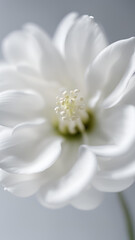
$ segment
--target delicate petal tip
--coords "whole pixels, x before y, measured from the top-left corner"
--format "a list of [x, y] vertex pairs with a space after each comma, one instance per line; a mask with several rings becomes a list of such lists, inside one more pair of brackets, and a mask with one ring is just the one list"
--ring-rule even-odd
[[59, 24], [54, 34], [53, 41], [58, 50], [59, 50], [64, 57], [65, 54], [65, 41], [68, 33], [75, 22], [78, 16], [78, 13], [74, 12], [72, 12], [70, 13], [64, 17], [60, 23]]
[[83, 89], [84, 82], [82, 82], [83, 79], [88, 66], [91, 64], [94, 59], [99, 53], [101, 51], [107, 46], [107, 42], [106, 38], [99, 25], [92, 18], [87, 15], [84, 15], [79, 18], [75, 22], [70, 30], [67, 35], [65, 43], [65, 56], [68, 69], [72, 77], [76, 82], [77, 80], [76, 84], [82, 84], [79, 87]]

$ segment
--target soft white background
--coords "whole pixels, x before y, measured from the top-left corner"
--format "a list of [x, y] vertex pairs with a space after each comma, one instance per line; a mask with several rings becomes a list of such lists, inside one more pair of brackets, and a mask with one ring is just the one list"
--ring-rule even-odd
[[[5, 240], [84, 240], [128, 240], [126, 233], [123, 216], [120, 207], [117, 196], [116, 194], [107, 194], [103, 204], [97, 209], [93, 211], [85, 212], [76, 210], [71, 207], [67, 207], [59, 210], [52, 210], [46, 209], [39, 205], [34, 198], [24, 199], [17, 198], [6, 192], [1, 187], [0, 192], [0, 239]], [[0, 0], [0, 42], [6, 36], [8, 32], [18, 29], [26, 22], [34, 22], [41, 25], [43, 27], [52, 35], [57, 24], [64, 15], [71, 11], [76, 11], [82, 14], [89, 14], [95, 16], [95, 19], [103, 25], [106, 33], [108, 36], [110, 43], [117, 40], [130, 37], [135, 35], [135, 0]], [[135, 185], [124, 192], [124, 193], [129, 205], [135, 225]]]

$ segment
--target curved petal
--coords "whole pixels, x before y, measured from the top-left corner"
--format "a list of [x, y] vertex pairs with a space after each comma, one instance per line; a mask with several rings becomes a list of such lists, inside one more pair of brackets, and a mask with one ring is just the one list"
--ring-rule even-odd
[[41, 57], [41, 50], [36, 40], [32, 35], [25, 31], [16, 31], [10, 34], [4, 39], [2, 47], [4, 56], [5, 56], [6, 60], [7, 60], [11, 63], [15, 64], [22, 63], [26, 62], [27, 63], [34, 66], [36, 68], [40, 67], [39, 66], [39, 60]]
[[36, 193], [40, 187], [42, 182], [41, 179], [40, 175], [32, 174], [27, 175], [21, 174], [11, 174], [6, 172], [2, 170], [0, 170], [0, 181], [5, 190], [6, 190], [11, 193], [19, 197], [28, 197]]
[[70, 13], [65, 17], [64, 18], [60, 23], [57, 28], [54, 35], [53, 41], [58, 50], [59, 50], [64, 57], [65, 53], [65, 41], [68, 33], [71, 28], [75, 22], [78, 15], [79, 14], [72, 12], [74, 13]]
[[0, 93], [0, 111], [4, 110], [11, 111], [15, 111], [17, 112], [21, 107], [21, 111], [27, 111], [27, 108], [29, 108], [29, 111], [36, 110], [38, 110], [43, 109], [44, 105], [44, 102], [42, 96], [41, 97], [38, 93], [34, 92], [36, 91], [28, 90], [8, 90]]
[[3, 66], [0, 66], [0, 92], [8, 90], [18, 90], [25, 89], [27, 85], [26, 84], [25, 80], [18, 74], [15, 68], [15, 67], [7, 65]]
[[102, 171], [102, 175], [105, 177], [116, 180], [129, 179], [127, 178], [135, 177], [135, 160], [133, 160], [133, 161], [127, 164], [122, 164], [124, 165], [119, 167], [118, 165], [117, 169]]
[[82, 210], [91, 210], [97, 208], [101, 203], [103, 199], [103, 193], [93, 188], [89, 188], [91, 189], [86, 190], [80, 194], [75, 198], [71, 201], [71, 205], [76, 208]]
[[103, 105], [106, 109], [115, 105], [119, 102], [124, 91], [131, 77], [135, 70], [134, 62], [135, 60], [135, 56], [134, 52], [135, 46], [135, 38], [129, 38], [131, 39], [122, 40], [114, 43], [110, 45], [101, 52], [90, 67], [86, 78], [88, 87], [88, 93], [91, 98], [96, 96], [95, 95], [99, 93], [100, 93], [99, 96], [103, 102]]
[[125, 92], [122, 99], [121, 100], [120, 104], [124, 105], [125, 104], [135, 105], [135, 96], [134, 98], [135, 92], [135, 76], [134, 74], [131, 78], [126, 90], [125, 91]]
[[[60, 90], [62, 87], [60, 84], [55, 81], [48, 82], [37, 76], [36, 73], [33, 73], [33, 68], [29, 68], [29, 66], [21, 65], [17, 65], [17, 68], [9, 66], [1, 67], [0, 68], [0, 94], [4, 92], [9, 91], [10, 94], [13, 93], [24, 91], [24, 92], [29, 93], [30, 91], [30, 95], [34, 102], [36, 101], [35, 105], [32, 104], [32, 108], [35, 108], [35, 111], [38, 107], [40, 110], [42, 106], [46, 108], [48, 105], [50, 109], [51, 109], [55, 107], [56, 101], [56, 96], [60, 94]], [[30, 105], [27, 106], [27, 103], [26, 106], [26, 110], [28, 106], [30, 107]], [[23, 101], [26, 101], [25, 97]], [[34, 94], [35, 96], [35, 101], [34, 98]], [[19, 97], [19, 101], [21, 100]]]
[[24, 63], [20, 63], [18, 64], [17, 64], [16, 68], [17, 72], [18, 72], [22, 75], [27, 77], [28, 79], [28, 77], [32, 78], [36, 78], [37, 82], [40, 83], [39, 79], [43, 78], [42, 77], [42, 75], [32, 66], [29, 65], [31, 64]]
[[42, 56], [40, 60], [40, 69], [42, 73], [42, 74], [46, 81], [55, 81], [59, 82], [63, 84], [64, 83], [68, 84], [69, 82], [67, 79], [67, 73], [65, 65], [61, 55], [60, 54], [49, 37], [42, 29], [37, 26], [33, 24], [28, 24], [24, 26], [24, 28], [25, 30], [32, 34], [37, 41], [40, 46], [41, 46], [42, 50]]
[[104, 131], [108, 137], [109, 141], [105, 145], [97, 146], [89, 146], [90, 150], [96, 154], [100, 156], [107, 157], [112, 157], [116, 156], [123, 155], [127, 152], [135, 141], [135, 107], [131, 106], [126, 106], [123, 108], [118, 108], [117, 110], [113, 111], [107, 111], [105, 116], [104, 116], [102, 128], [104, 129]]
[[68, 203], [71, 199], [81, 192], [84, 188], [85, 189], [92, 179], [96, 171], [97, 166], [95, 156], [91, 153], [87, 147], [80, 147], [79, 156], [76, 162], [68, 173], [68, 174], [57, 180], [53, 183], [48, 186], [43, 187], [40, 191], [38, 197], [41, 204], [48, 207], [55, 208], [63, 206]]
[[37, 92], [30, 90], [7, 90], [0, 93], [0, 124], [11, 126], [15, 125], [19, 122], [30, 120], [38, 115], [41, 115], [40, 111], [43, 110], [43, 109], [45, 105], [44, 100], [41, 95], [40, 96]]
[[[11, 128], [2, 126], [0, 126], [0, 150], [4, 157], [5, 156], [9, 155], [8, 150], [9, 149], [15, 147], [16, 145], [18, 150], [19, 146], [23, 146], [23, 144], [26, 144], [25, 147], [28, 146], [28, 142], [30, 144], [42, 137], [41, 133], [42, 133], [48, 130], [45, 129], [49, 127], [48, 126], [47, 124], [43, 124], [46, 122], [42, 119], [36, 119], [35, 121], [27, 122], [16, 125], [15, 128]], [[3, 150], [6, 150], [6, 155], [3, 154], [5, 153], [2, 153]], [[13, 150], [14, 152], [14, 149]]]
[[[28, 71], [26, 74], [26, 71], [23, 67], [23, 71], [20, 70], [21, 66], [24, 66], [22, 65], [17, 65], [17, 67], [6, 64], [5, 66], [0, 66], [0, 92], [8, 90], [27, 90], [29, 89], [34, 90], [40, 93], [41, 92], [42, 94], [42, 92], [45, 87], [45, 82], [38, 78], [37, 77], [37, 76], [34, 72], [34, 78], [32, 75], [28, 74]], [[33, 69], [32, 67], [31, 69]], [[27, 67], [28, 69], [28, 66]]]
[[13, 129], [8, 127], [2, 126], [0, 124], [0, 150], [4, 148], [5, 149], [7, 145], [8, 140], [12, 137], [12, 135]]
[[107, 42], [103, 32], [102, 31], [98, 25], [94, 20], [93, 17], [86, 16], [82, 16], [77, 20], [70, 30], [67, 36], [65, 44], [65, 56], [68, 68], [72, 77], [80, 87], [83, 87], [84, 82], [82, 82], [86, 70], [89, 64], [91, 64], [94, 59], [99, 53], [99, 52], [107, 46]]
[[122, 171], [127, 168], [127, 174], [129, 173], [130, 175], [130, 165], [132, 169], [131, 168], [131, 176], [133, 176], [134, 171], [134, 167], [132, 168], [132, 164], [135, 165], [133, 164], [135, 157], [135, 148], [133, 143], [132, 145], [129, 150], [130, 151], [124, 152], [126, 153], [120, 156], [119, 155], [117, 156], [107, 158], [105, 157], [98, 158], [98, 162], [100, 167], [101, 170], [102, 168], [102, 171], [110, 172], [114, 172], [118, 170], [118, 172], [122, 170]]
[[[52, 138], [51, 133], [48, 129], [48, 125], [44, 125], [44, 122], [40, 121], [37, 122], [20, 124], [18, 127], [14, 128], [12, 134], [5, 144], [4, 145], [0, 145], [2, 150], [6, 149], [5, 153], [4, 151], [0, 154], [3, 154], [3, 157], [0, 162], [0, 167], [7, 172], [25, 174], [30, 174], [34, 173], [41, 172], [50, 167], [57, 159], [61, 152], [61, 147], [62, 139], [58, 137], [53, 137]], [[45, 137], [47, 139], [44, 139], [44, 135]]]
[[93, 181], [93, 186], [100, 191], [109, 192], [119, 192], [124, 190], [133, 184], [134, 180], [134, 178], [133, 177], [122, 179], [116, 179], [111, 176], [107, 176], [103, 174], [102, 175], [102, 171], [101, 174], [97, 175]]

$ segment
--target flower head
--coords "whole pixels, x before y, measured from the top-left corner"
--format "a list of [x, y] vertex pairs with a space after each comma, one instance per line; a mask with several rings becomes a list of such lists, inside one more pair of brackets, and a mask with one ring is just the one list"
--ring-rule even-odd
[[97, 207], [103, 199], [103, 192], [115, 192], [124, 190], [134, 182], [135, 168], [134, 154], [135, 132], [135, 108], [131, 98], [134, 93], [134, 75], [135, 68], [134, 61], [135, 39], [131, 38], [108, 45], [105, 35], [93, 17], [85, 16], [80, 17], [75, 13], [71, 13], [61, 22], [56, 31], [53, 39], [49, 38], [45, 32], [34, 24], [26, 24], [22, 30], [11, 33], [3, 42], [2, 46], [5, 62], [0, 65], [0, 165], [1, 171], [0, 180], [5, 189], [20, 197], [27, 197], [36, 194], [40, 203], [46, 207], [57, 208], [70, 204], [79, 209], [92, 209]]

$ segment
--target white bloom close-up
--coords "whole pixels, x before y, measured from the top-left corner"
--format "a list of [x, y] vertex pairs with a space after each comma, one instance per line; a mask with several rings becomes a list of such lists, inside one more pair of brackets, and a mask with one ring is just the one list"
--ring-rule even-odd
[[95, 21], [93, 17], [85, 16], [80, 17], [75, 13], [71, 13], [64, 18], [59, 25], [52, 39], [40, 28], [34, 24], [26, 24], [23, 28], [8, 35], [3, 41], [2, 48], [4, 59], [0, 64], [0, 181], [4, 189], [20, 197], [28, 197], [35, 194], [38, 200], [43, 206], [51, 208], [60, 208], [69, 204], [79, 209], [88, 210], [96, 208], [102, 201], [105, 192], [118, 192], [124, 190], [134, 183], [135, 175], [135, 108], [133, 98], [135, 91], [134, 77], [135, 67], [135, 38], [121, 40], [109, 45], [103, 30]]

